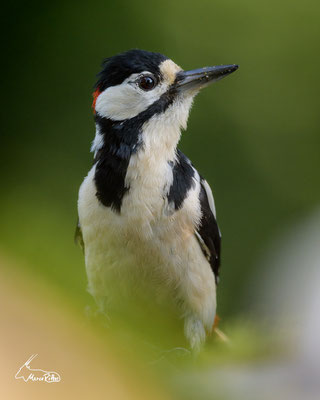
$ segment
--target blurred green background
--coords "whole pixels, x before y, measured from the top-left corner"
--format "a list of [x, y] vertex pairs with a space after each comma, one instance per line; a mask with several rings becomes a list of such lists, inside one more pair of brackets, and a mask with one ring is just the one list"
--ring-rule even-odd
[[81, 252], [73, 243], [74, 228], [77, 220], [76, 204], [78, 189], [93, 160], [89, 150], [94, 134], [91, 91], [102, 59], [131, 48], [139, 48], [164, 53], [186, 70], [209, 65], [238, 63], [241, 67], [236, 73], [202, 92], [196, 99], [190, 118], [187, 132], [183, 134], [180, 146], [212, 186], [216, 203], [218, 220], [223, 236], [221, 280], [218, 291], [218, 313], [224, 318], [245, 314], [256, 300], [252, 294], [252, 288], [260, 274], [259, 265], [273, 240], [287, 227], [310, 215], [320, 204], [320, 187], [319, 180], [320, 158], [319, 68], [320, 4], [317, 0], [297, 1], [210, 0], [149, 2], [139, 1], [64, 1], [18, 1], [5, 6], [2, 26], [4, 39], [2, 83], [1, 186], [0, 210], [1, 216], [0, 245], [2, 251], [20, 262], [19, 268], [30, 275], [42, 277], [78, 304], [85, 305], [88, 301], [84, 264]]
[[223, 252], [219, 301], [219, 314], [234, 313], [245, 310], [248, 290], [248, 279], [254, 271], [257, 260], [275, 234], [284, 225], [303, 217], [319, 204], [320, 195], [319, 174], [320, 124], [319, 101], [320, 85], [319, 74], [320, 4], [316, 1], [222, 1], [176, 1], [148, 2], [138, 0], [121, 2], [95, 1], [15, 2], [7, 9], [3, 26], [5, 37], [2, 106], [3, 117], [1, 155], [1, 248], [27, 261], [33, 273], [42, 275], [80, 296], [85, 286], [85, 275], [81, 253], [73, 244], [73, 232], [77, 217], [76, 204], [78, 187], [90, 167], [92, 158], [89, 148], [94, 136], [94, 125], [91, 110], [91, 92], [102, 58], [133, 48], [140, 48], [164, 53], [185, 69], [225, 63], [237, 63], [241, 66], [237, 73], [202, 92], [197, 98], [180, 146], [210, 183], [214, 192], [219, 222], [223, 235]]

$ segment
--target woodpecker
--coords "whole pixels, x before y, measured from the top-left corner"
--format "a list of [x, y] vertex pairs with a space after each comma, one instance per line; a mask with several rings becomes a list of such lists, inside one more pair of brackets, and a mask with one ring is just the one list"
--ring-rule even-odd
[[94, 163], [79, 189], [78, 208], [79, 221], [76, 234], [79, 241], [83, 244], [89, 291], [102, 311], [108, 313], [108, 307], [135, 288], [137, 283], [145, 282], [155, 288], [154, 294], [163, 291], [176, 304], [184, 323], [184, 334], [192, 349], [199, 349], [212, 329], [216, 313], [216, 287], [219, 276], [221, 235], [217, 224], [214, 199], [207, 181], [200, 175], [191, 162], [177, 147], [182, 129], [186, 129], [187, 121], [194, 97], [203, 88], [237, 70], [238, 65], [222, 65], [186, 71], [162, 54], [135, 49], [114, 56], [104, 61], [95, 86], [93, 105], [96, 131], [91, 150], [94, 154]]

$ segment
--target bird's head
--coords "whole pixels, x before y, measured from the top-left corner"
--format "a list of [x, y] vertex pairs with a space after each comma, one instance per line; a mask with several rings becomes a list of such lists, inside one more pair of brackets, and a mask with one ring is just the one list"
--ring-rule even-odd
[[[143, 113], [145, 119], [162, 114], [170, 108], [169, 119], [171, 114], [172, 120], [177, 119], [182, 127], [185, 127], [193, 97], [198, 93], [200, 89], [228, 75], [237, 69], [238, 65], [228, 65], [209, 67], [187, 71], [183, 70], [171, 60], [162, 54], [134, 49], [107, 59], [103, 62], [103, 68], [99, 75], [95, 88], [93, 106], [95, 114], [113, 121], [120, 121], [132, 119]], [[168, 120], [168, 112], [166, 116]]]

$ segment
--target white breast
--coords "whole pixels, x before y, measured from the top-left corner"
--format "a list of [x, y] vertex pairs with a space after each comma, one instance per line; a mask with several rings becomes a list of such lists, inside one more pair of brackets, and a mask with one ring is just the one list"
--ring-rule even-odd
[[91, 170], [80, 188], [78, 205], [80, 222], [85, 246], [85, 258], [90, 292], [104, 310], [106, 298], [121, 296], [139, 283], [147, 282], [147, 287], [151, 283], [164, 293], [168, 290], [172, 299], [183, 299], [187, 312], [197, 315], [208, 329], [215, 315], [215, 286], [214, 277], [209, 264], [202, 252], [194, 233], [196, 227], [201, 217], [199, 198], [200, 185], [198, 173], [196, 174], [194, 187], [189, 191], [181, 209], [173, 212], [168, 212], [167, 194], [173, 179], [172, 170], [168, 162], [174, 160], [175, 154], [174, 150], [180, 136], [181, 121], [173, 124], [168, 113], [168, 119], [165, 114], [161, 114], [162, 123], [160, 124], [156, 115], [143, 126], [143, 146], [130, 160], [124, 184], [129, 188], [122, 201], [120, 214], [101, 204], [96, 197], [96, 188], [94, 183], [95, 165]]

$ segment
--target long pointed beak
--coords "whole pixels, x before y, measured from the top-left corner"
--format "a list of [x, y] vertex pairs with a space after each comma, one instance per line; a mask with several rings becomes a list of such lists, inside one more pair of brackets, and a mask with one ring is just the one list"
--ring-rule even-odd
[[178, 73], [176, 78], [175, 87], [178, 91], [182, 92], [192, 90], [199, 90], [208, 85], [225, 77], [238, 69], [238, 65], [226, 65], [207, 67], [202, 68], [188, 71], [182, 71]]

